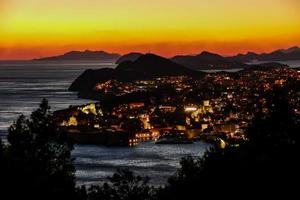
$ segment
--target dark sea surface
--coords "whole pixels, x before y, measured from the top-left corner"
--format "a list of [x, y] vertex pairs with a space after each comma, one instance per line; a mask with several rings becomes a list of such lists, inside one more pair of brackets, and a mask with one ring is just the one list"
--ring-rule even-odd
[[165, 183], [170, 175], [174, 174], [174, 173], [179, 166], [180, 158], [188, 156], [199, 157], [203, 156], [204, 152], [209, 148], [208, 144], [201, 142], [191, 144], [171, 145], [159, 145], [152, 142], [140, 143], [137, 147], [130, 148], [126, 147], [113, 147], [115, 148], [90, 145], [84, 145], [76, 146], [73, 154], [76, 159], [77, 178], [78, 184], [93, 184], [105, 181], [106, 177], [111, 175], [119, 168], [127, 168], [142, 176], [147, 176], [151, 178], [151, 183], [155, 185], [161, 185]]
[[[67, 90], [73, 80], [81, 74], [86, 69], [90, 68], [94, 69], [108, 67], [116, 67], [111, 63], [83, 62], [45, 62], [20, 61], [8, 62], [0, 61], [0, 133], [4, 138], [7, 133], [7, 129], [20, 114], [30, 115], [31, 112], [37, 108], [42, 98], [47, 98], [51, 106], [52, 110], [64, 109], [71, 105], [78, 105], [90, 102], [89, 100], [78, 99], [76, 94]], [[201, 156], [209, 146], [204, 143], [198, 143], [183, 145], [157, 145], [152, 142], [145, 142], [133, 148], [110, 148], [102, 146], [84, 145], [76, 145], [73, 154], [77, 171], [76, 173], [78, 184], [90, 184], [102, 182], [118, 168], [129, 168], [139, 174], [151, 177], [154, 184], [161, 184], [166, 182], [168, 176], [174, 173], [179, 166], [180, 158], [188, 155], [195, 156]]]
[[73, 80], [81, 74], [86, 68], [93, 68], [114, 67], [114, 65], [110, 63], [80, 62], [76, 63], [64, 62], [44, 62], [20, 61], [8, 62], [0, 61], [0, 134], [2, 135], [6, 134], [7, 128], [20, 114], [29, 115], [39, 104], [43, 98], [47, 98], [53, 110], [66, 108], [70, 105], [84, 104], [90, 101], [87, 100], [78, 99], [76, 93], [67, 90]]

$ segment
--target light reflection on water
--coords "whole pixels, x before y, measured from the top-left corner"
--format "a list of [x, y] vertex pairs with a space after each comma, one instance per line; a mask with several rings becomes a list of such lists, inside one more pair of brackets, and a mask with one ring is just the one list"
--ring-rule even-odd
[[75, 161], [77, 168], [77, 174], [78, 184], [93, 184], [105, 181], [107, 176], [111, 175], [119, 168], [128, 168], [140, 175], [151, 177], [151, 183], [157, 185], [166, 183], [169, 176], [173, 174], [180, 167], [179, 162], [182, 157], [190, 156], [197, 157], [201, 157], [210, 145], [201, 142], [193, 143], [195, 144], [175, 145], [157, 145], [152, 142], [140, 143], [137, 147], [132, 148], [120, 147], [113, 148], [101, 146], [85, 145], [76, 146], [73, 155], [76, 159]]

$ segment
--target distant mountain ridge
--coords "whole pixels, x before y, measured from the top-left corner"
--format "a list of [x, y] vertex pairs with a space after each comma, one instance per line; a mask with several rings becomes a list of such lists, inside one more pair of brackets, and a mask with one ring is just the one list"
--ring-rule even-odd
[[244, 66], [246, 65], [241, 62], [230, 60], [217, 54], [208, 52], [207, 51], [203, 51], [203, 52], [197, 55], [176, 56], [170, 59], [172, 60], [172, 61], [185, 66], [186, 67], [196, 70], [216, 70], [214, 69], [221, 70], [228, 69], [241, 68], [246, 67]]
[[227, 57], [228, 60], [240, 62], [244, 62], [261, 61], [279, 61], [296, 60], [300, 60], [300, 48], [298, 47], [293, 47], [286, 49], [282, 49], [274, 51], [270, 53], [265, 53], [259, 54], [251, 52], [249, 52], [246, 54], [239, 54], [235, 56]]
[[225, 57], [217, 54], [204, 51], [197, 55], [190, 55], [176, 56], [171, 58], [171, 60], [186, 67], [196, 70], [222, 70], [239, 68], [243, 68], [247, 67], [246, 63], [258, 61], [274, 62], [277, 61], [300, 60], [300, 47], [290, 47], [292, 48], [276, 50], [270, 53], [266, 53], [258, 54], [253, 52], [249, 52], [246, 54], [239, 54], [235, 56]]
[[62, 55], [55, 56], [49, 57], [47, 57], [36, 59], [33, 60], [47, 60], [51, 61], [56, 60], [62, 61], [60, 60], [116, 60], [121, 57], [121, 55], [114, 53], [108, 53], [104, 51], [92, 51], [87, 50], [83, 51], [71, 51], [66, 53]]
[[[247, 67], [245, 63], [248, 63], [258, 61], [272, 62], [277, 61], [300, 60], [300, 48], [295, 46], [287, 49], [281, 49], [274, 51], [270, 53], [266, 53], [258, 54], [253, 52], [249, 52], [246, 54], [240, 54], [233, 56], [226, 57], [213, 53], [205, 51], [199, 54], [195, 55], [180, 55], [168, 59], [187, 68], [194, 70], [217, 70], [236, 69], [243, 68]], [[47, 57], [34, 60], [56, 61], [71, 60], [99, 60], [97, 61], [109, 60], [118, 64], [128, 61], [134, 62], [144, 55], [143, 53], [133, 52], [122, 56], [118, 54], [114, 53], [108, 53], [104, 51], [91, 51], [88, 50], [84, 51], [71, 51], [59, 56]]]

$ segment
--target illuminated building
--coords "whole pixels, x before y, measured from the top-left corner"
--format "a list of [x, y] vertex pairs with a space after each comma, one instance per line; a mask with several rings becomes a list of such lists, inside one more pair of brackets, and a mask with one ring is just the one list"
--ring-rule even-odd
[[215, 131], [218, 132], [230, 133], [234, 133], [236, 130], [236, 125], [231, 123], [227, 124], [215, 124], [214, 127]]
[[166, 106], [160, 105], [159, 108], [161, 111], [168, 112], [175, 112], [176, 108], [175, 106]]
[[201, 124], [201, 127], [202, 131], [203, 131], [208, 128], [208, 124]]
[[72, 116], [71, 116], [68, 121], [66, 121], [64, 120], [61, 124], [61, 126], [77, 126], [78, 124], [76, 117]]
[[94, 103], [90, 103], [92, 104], [89, 104], [81, 108], [81, 111], [86, 114], [103, 115], [102, 111], [103, 110], [99, 109], [98, 113], [96, 107]]
[[150, 121], [149, 116], [148, 114], [143, 114], [139, 116], [139, 118], [143, 124], [143, 128], [146, 129], [151, 129], [152, 127], [150, 123], [148, 122]]
[[203, 106], [205, 106], [209, 107], [210, 105], [210, 101], [208, 100], [204, 100], [203, 102]]
[[143, 107], [146, 105], [142, 102], [132, 102], [134, 103], [129, 103], [129, 105], [130, 109], [134, 109]]
[[187, 125], [191, 125], [191, 119], [188, 117], [186, 117], [186, 123]]
[[184, 108], [185, 112], [192, 112], [197, 111], [198, 108], [195, 106], [187, 106], [185, 107]]
[[176, 129], [178, 130], [185, 131], [186, 129], [186, 127], [182, 125], [176, 125]]

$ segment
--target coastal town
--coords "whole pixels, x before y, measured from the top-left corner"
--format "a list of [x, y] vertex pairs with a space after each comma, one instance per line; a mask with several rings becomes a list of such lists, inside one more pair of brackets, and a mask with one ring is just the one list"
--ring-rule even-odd
[[247, 140], [245, 133], [249, 124], [255, 115], [259, 112], [268, 112], [266, 100], [274, 88], [284, 88], [288, 95], [290, 103], [293, 107], [295, 114], [300, 115], [300, 95], [299, 88], [300, 74], [299, 70], [286, 67], [273, 67], [271, 63], [267, 68], [263, 67], [259, 68], [247, 69], [232, 73], [227, 72], [207, 73], [202, 79], [197, 79], [187, 76], [165, 76], [142, 80], [122, 81], [112, 79], [96, 83], [92, 89], [94, 93], [102, 94], [99, 102], [78, 106], [72, 106], [67, 109], [54, 112], [55, 123], [61, 130], [65, 130], [76, 143], [88, 143], [112, 146], [121, 145], [133, 147], [144, 141], [152, 140], [159, 144], [188, 144], [200, 140], [215, 143], [223, 147], [229, 144], [237, 144], [242, 140]]
[[170, 200], [252, 199], [266, 198], [297, 199], [300, 172], [300, 0], [0, 0], [0, 200]]

